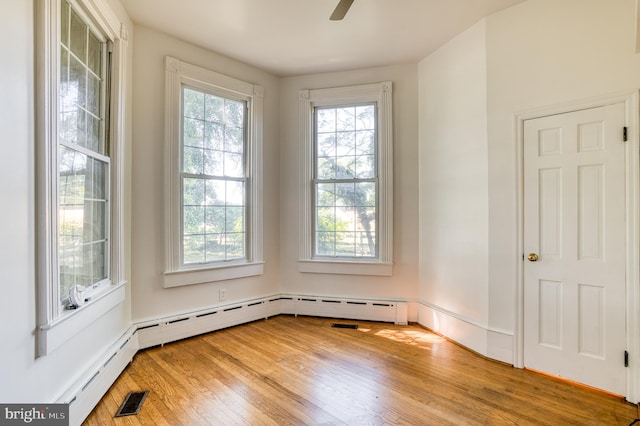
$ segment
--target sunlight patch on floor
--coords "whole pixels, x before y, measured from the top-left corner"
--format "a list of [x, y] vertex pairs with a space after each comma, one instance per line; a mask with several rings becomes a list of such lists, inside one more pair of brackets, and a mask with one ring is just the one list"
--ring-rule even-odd
[[425, 331], [415, 330], [400, 330], [386, 329], [378, 331], [375, 335], [381, 337], [412, 346], [421, 346], [424, 344], [428, 344], [441, 343], [447, 341], [442, 337]]

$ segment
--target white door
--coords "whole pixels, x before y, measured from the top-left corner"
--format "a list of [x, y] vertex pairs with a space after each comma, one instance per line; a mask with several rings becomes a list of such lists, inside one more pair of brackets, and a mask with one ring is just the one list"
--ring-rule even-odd
[[622, 139], [625, 122], [625, 106], [622, 103], [528, 120], [524, 125], [524, 366], [621, 395], [626, 393], [624, 357], [625, 349], [625, 249], [625, 144]]

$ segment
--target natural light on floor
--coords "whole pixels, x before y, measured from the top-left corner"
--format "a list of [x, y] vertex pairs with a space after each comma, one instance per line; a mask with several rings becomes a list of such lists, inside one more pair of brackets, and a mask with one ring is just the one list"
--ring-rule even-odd
[[[446, 341], [446, 339], [442, 337], [427, 331], [411, 330], [402, 330], [384, 329], [375, 333], [376, 336], [381, 337], [401, 343], [414, 346], [420, 346], [423, 344], [441, 343]], [[358, 331], [365, 332], [370, 332], [371, 330], [364, 327], [359, 327]]]

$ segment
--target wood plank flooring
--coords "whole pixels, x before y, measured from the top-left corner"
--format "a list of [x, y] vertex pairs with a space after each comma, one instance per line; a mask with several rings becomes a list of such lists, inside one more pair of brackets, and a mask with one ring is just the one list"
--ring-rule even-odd
[[[488, 360], [454, 344], [416, 325], [403, 326], [381, 323], [308, 317], [280, 316], [215, 332], [140, 352], [85, 421], [87, 425], [440, 425], [628, 425], [639, 416], [637, 408], [617, 397]], [[150, 391], [139, 415], [113, 418], [128, 391]], [[331, 328], [331, 323], [359, 324], [358, 330]]]

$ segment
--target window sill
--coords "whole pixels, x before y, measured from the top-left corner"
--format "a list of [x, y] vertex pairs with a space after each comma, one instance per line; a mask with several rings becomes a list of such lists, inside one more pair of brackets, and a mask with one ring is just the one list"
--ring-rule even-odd
[[256, 262], [254, 263], [248, 263], [227, 265], [202, 269], [184, 270], [172, 272], [165, 272], [164, 277], [164, 288], [169, 288], [197, 284], [220, 281], [262, 275], [264, 268], [264, 262]]
[[124, 301], [125, 297], [125, 286], [126, 282], [121, 282], [102, 293], [97, 295], [85, 305], [75, 310], [66, 311], [56, 320], [48, 324], [39, 327], [38, 340], [38, 352], [41, 357], [50, 354], [84, 329], [90, 326], [93, 322]]
[[337, 274], [346, 275], [388, 276], [392, 276], [393, 268], [393, 263], [387, 262], [335, 261], [329, 260], [298, 260], [298, 272], [307, 273]]

